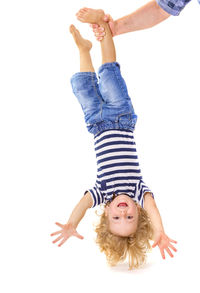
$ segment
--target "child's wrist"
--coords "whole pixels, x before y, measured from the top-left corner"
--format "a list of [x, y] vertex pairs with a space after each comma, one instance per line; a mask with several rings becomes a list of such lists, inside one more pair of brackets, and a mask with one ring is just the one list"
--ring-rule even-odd
[[76, 225], [73, 221], [67, 220], [69, 221], [65, 224], [68, 225], [74, 228], [75, 230], [77, 227], [77, 223]]
[[153, 231], [154, 229], [154, 235], [160, 235], [165, 233], [163, 228], [157, 228], [155, 229], [154, 227]]

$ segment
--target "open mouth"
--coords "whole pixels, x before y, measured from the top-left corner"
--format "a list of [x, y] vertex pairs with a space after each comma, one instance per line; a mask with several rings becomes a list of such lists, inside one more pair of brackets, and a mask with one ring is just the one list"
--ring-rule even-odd
[[128, 206], [127, 203], [123, 202], [121, 203], [120, 203], [116, 206], [119, 207], [127, 207]]

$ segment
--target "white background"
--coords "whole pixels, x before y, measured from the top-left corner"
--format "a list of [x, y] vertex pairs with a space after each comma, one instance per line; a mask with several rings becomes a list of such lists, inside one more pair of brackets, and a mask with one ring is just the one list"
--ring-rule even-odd
[[79, 57], [68, 28], [72, 22], [79, 28], [83, 35], [94, 43], [92, 54], [96, 70], [101, 62], [99, 46], [87, 24], [78, 23], [75, 18], [75, 14], [80, 7], [102, 8], [116, 19], [130, 13], [148, 1], [93, 1], [75, 0], [71, 2], [62, 0], [1, 1], [0, 18], [1, 43], [0, 64], [0, 193], [1, 197], [0, 212], [1, 234], [0, 265], [2, 269], [0, 286], [2, 292], [81, 292], [103, 292], [108, 290], [114, 292], [130, 291], [148, 292], [173, 292], [184, 289], [194, 293], [199, 291], [199, 206], [199, 171], [200, 155], [199, 127], [200, 123], [199, 110], [200, 91], [199, 86], [199, 51], [200, 6], [197, 1], [193, 0], [178, 17], [171, 17], [161, 24], [151, 29], [122, 35], [115, 38], [117, 57], [138, 117], [135, 135], [144, 180], [154, 192], [167, 234], [178, 242], [177, 247], [178, 251], [173, 259], [162, 260], [159, 250], [155, 248], [148, 258], [147, 263], [142, 269], [129, 271], [127, 263], [111, 268], [107, 266], [105, 259], [94, 242], [93, 223], [97, 220], [93, 209], [89, 211], [77, 229], [86, 239], [71, 238], [61, 249], [53, 244], [50, 233], [58, 230], [55, 221], [65, 223], [75, 205], [81, 197], [86, 189], [92, 187], [96, 178], [96, 165], [92, 134], [87, 133], [81, 109], [72, 92], [69, 81], [72, 74], [79, 70]]

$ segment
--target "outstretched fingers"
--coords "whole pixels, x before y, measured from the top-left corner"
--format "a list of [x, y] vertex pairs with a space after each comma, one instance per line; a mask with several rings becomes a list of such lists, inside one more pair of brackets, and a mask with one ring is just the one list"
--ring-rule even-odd
[[171, 244], [169, 244], [169, 247], [175, 252], [177, 252], [177, 249]]
[[174, 240], [169, 238], [169, 241], [173, 243], [177, 244], [177, 241]]
[[159, 247], [162, 258], [165, 259], [165, 255], [164, 248], [161, 248]]
[[155, 241], [152, 246], [152, 248], [155, 248], [158, 244], [159, 241]]
[[153, 243], [152, 248], [156, 247], [158, 244], [158, 248], [159, 247], [162, 258], [165, 259], [165, 249], [166, 251], [170, 256], [170, 257], [174, 257], [174, 256], [171, 251], [170, 249], [171, 249], [175, 252], [177, 252], [177, 250], [173, 245], [169, 243], [167, 246], [163, 246], [159, 245], [159, 241], [157, 241]]
[[[50, 236], [54, 236], [62, 233], [62, 230], [60, 230], [55, 232], [51, 234], [50, 235]], [[55, 224], [58, 226], [63, 229], [64, 225], [61, 224], [57, 222]]]
[[[55, 224], [61, 228], [63, 229], [58, 231], [57, 231], [49, 235], [51, 236], [55, 236], [61, 234], [59, 237], [52, 241], [52, 243], [55, 243], [59, 241], [63, 238], [62, 232], [63, 232], [64, 225], [61, 224], [57, 222]], [[60, 246], [59, 244], [58, 246]]]
[[52, 243], [56, 243], [57, 242], [63, 238], [62, 234], [61, 236], [60, 236], [53, 241]]
[[169, 255], [169, 256], [173, 258], [174, 256], [171, 251], [170, 248], [174, 251], [177, 252], [177, 249], [173, 247], [173, 246], [169, 244], [167, 247], [160, 247], [159, 245], [160, 252], [163, 259], [165, 259], [165, 249], [166, 251]]
[[55, 224], [61, 228], [63, 229], [64, 227], [64, 225], [57, 222]]
[[170, 250], [169, 248], [166, 248], [167, 253], [171, 256], [169, 257], [174, 257], [174, 256]]
[[50, 236], [55, 236], [61, 233], [62, 231], [63, 230], [58, 230], [60, 231], [57, 231], [53, 233], [50, 234]]
[[60, 243], [59, 245], [58, 243], [58, 247], [61, 247], [67, 240], [65, 237]]
[[72, 234], [75, 236], [80, 239], [84, 239], [85, 238], [76, 231]]

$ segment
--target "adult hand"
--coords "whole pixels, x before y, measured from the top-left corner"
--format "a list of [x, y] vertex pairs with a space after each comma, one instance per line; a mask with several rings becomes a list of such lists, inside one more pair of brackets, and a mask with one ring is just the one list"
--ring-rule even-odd
[[52, 242], [55, 243], [61, 240], [62, 241], [58, 244], [59, 248], [61, 246], [67, 241], [69, 237], [74, 236], [80, 239], [81, 239], [85, 238], [79, 234], [73, 226], [72, 224], [68, 223], [64, 225], [63, 225], [59, 223], [54, 223], [62, 229], [58, 231], [51, 234], [50, 236], [61, 235]]
[[153, 244], [152, 247], [153, 248], [157, 246], [159, 247], [161, 254], [163, 259], [165, 259], [165, 254], [164, 250], [166, 250], [168, 254], [172, 257], [173, 257], [173, 255], [170, 249], [170, 248], [174, 251], [176, 252], [178, 250], [170, 243], [177, 243], [176, 241], [171, 239], [163, 232], [159, 232], [155, 233], [155, 239]]
[[[104, 38], [105, 34], [104, 28], [103, 27], [98, 25], [99, 24], [91, 24], [90, 26], [92, 27], [94, 34], [97, 40], [100, 41]], [[106, 14], [104, 18], [104, 21], [108, 23], [110, 27], [111, 32], [113, 37], [116, 36], [116, 25], [114, 21], [110, 15], [108, 14]]]

